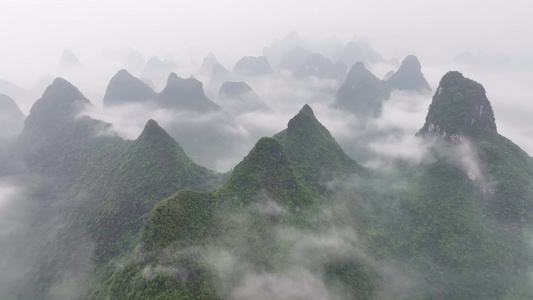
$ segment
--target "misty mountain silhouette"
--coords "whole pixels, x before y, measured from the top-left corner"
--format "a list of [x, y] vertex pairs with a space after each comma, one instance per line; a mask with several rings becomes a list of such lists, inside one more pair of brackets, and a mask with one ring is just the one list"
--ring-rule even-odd
[[260, 98], [252, 89], [249, 85], [242, 81], [240, 82], [224, 82], [221, 87], [218, 95], [221, 102], [225, 108], [230, 108], [234, 111], [238, 113], [242, 113], [256, 111], [264, 111], [266, 112], [271, 111], [270, 109]]
[[208, 112], [220, 110], [220, 107], [205, 96], [202, 83], [194, 78], [189, 78], [185, 79], [178, 77], [175, 73], [171, 73], [168, 77], [166, 86], [159, 94], [156, 102], [163, 107], [178, 110], [183, 110], [195, 112]]
[[388, 98], [390, 94], [390, 89], [385, 82], [374, 76], [371, 72], [367, 70], [362, 62], [358, 62], [353, 65], [348, 74], [346, 79], [338, 91], [333, 106], [338, 109], [347, 110], [355, 113], [361, 116], [365, 116], [374, 117], [379, 115], [382, 107], [382, 102]]
[[390, 87], [394, 89], [405, 90], [409, 90], [421, 92], [430, 92], [431, 89], [429, 85], [421, 71], [421, 65], [416, 56], [412, 55], [408, 55], [403, 61], [399, 69], [394, 73], [389, 76], [386, 80]]
[[270, 65], [266, 57], [264, 56], [255, 57], [251, 56], [246, 56], [237, 61], [233, 69], [233, 72], [244, 76], [259, 76], [268, 74], [273, 73], [272, 67]]
[[19, 134], [23, 130], [25, 117], [24, 115], [13, 99], [6, 95], [0, 93], [0, 137], [10, 137]]
[[156, 93], [146, 83], [130, 74], [127, 70], [121, 68], [111, 79], [106, 89], [106, 92], [103, 99], [103, 104], [106, 106], [121, 105], [119, 104], [141, 102], [156, 99]]
[[333, 79], [344, 80], [347, 74], [346, 66], [341, 62], [334, 64], [331, 61], [320, 54], [315, 53], [307, 56], [305, 60], [301, 65], [293, 74], [294, 77], [307, 77], [312, 76], [323, 79], [329, 78]]

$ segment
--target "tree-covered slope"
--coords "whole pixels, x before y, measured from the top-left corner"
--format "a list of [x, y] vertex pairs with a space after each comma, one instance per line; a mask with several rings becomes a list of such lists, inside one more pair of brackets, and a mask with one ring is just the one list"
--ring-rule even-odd
[[318, 187], [337, 177], [349, 175], [366, 173], [363, 167], [346, 155], [327, 129], [317, 120], [310, 106], [304, 105], [297, 115], [289, 121], [286, 129], [274, 135], [274, 138], [280, 141], [296, 171], [313, 187]]

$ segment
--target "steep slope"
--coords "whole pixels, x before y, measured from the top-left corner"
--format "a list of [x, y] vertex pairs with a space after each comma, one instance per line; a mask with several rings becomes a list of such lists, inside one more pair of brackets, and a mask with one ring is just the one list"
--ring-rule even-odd
[[496, 127], [494, 115], [491, 105], [486, 96], [483, 86], [474, 81], [464, 77], [461, 73], [454, 71], [444, 75], [440, 82], [427, 115], [425, 123], [418, 134], [435, 133], [447, 138], [452, 139], [456, 138], [461, 135], [466, 135], [470, 136], [488, 132], [496, 133]]
[[338, 109], [347, 110], [355, 113], [360, 116], [365, 116], [374, 117], [379, 115], [381, 111], [382, 102], [388, 98], [390, 94], [390, 90], [384, 81], [380, 80], [367, 70], [362, 62], [358, 62], [353, 65], [348, 74], [346, 79], [338, 91], [336, 97], [333, 107]]
[[233, 170], [230, 176], [217, 192], [218, 197], [221, 197], [224, 204], [232, 208], [236, 208], [245, 206], [261, 197], [265, 196], [271, 199], [292, 211], [299, 211], [302, 207], [307, 206], [312, 203], [313, 196], [301, 182], [295, 173], [289, 161], [281, 144], [277, 140], [265, 137], [260, 139], [251, 151]]
[[532, 259], [528, 237], [532, 231], [533, 187], [533, 165], [528, 155], [512, 142], [497, 133], [491, 106], [481, 85], [464, 77], [459, 72], [449, 72], [443, 77], [431, 104], [425, 124], [418, 134], [425, 138], [431, 138], [435, 144], [430, 148], [431, 160], [401, 175], [406, 181], [406, 187], [400, 194], [397, 208], [389, 212], [390, 218], [386, 225], [389, 238], [381, 242], [390, 246], [394, 257], [417, 269], [428, 287], [423, 292], [428, 298], [457, 299], [525, 299], [532, 297], [531, 290], [527, 288], [529, 280], [528, 271]]
[[242, 81], [240, 82], [225, 82], [221, 87], [218, 95], [225, 109], [229, 109], [236, 113], [243, 113], [255, 111], [262, 111], [267, 112], [271, 111], [270, 109], [259, 97], [252, 89], [249, 85]]
[[23, 130], [25, 117], [13, 99], [6, 95], [0, 93], [0, 137], [10, 137], [14, 136], [18, 134]]
[[168, 77], [166, 86], [159, 94], [156, 102], [163, 107], [178, 110], [182, 110], [202, 113], [220, 110], [220, 107], [205, 96], [201, 82], [193, 78], [189, 78], [185, 79], [178, 77], [175, 73], [171, 73]]
[[149, 120], [146, 125], [141, 135], [134, 141], [130, 142], [116, 159], [105, 175], [100, 177], [93, 192], [99, 196], [95, 200], [87, 203], [92, 207], [88, 219], [94, 234], [98, 240], [96, 254], [104, 259], [112, 254], [122, 250], [114, 247], [115, 243], [128, 233], [136, 234], [143, 222], [146, 215], [158, 201], [168, 197], [177, 191], [186, 188], [191, 188], [202, 190], [213, 188], [211, 184], [216, 184], [216, 174], [196, 164], [186, 156], [179, 144], [163, 129], [153, 120]]
[[408, 55], [402, 62], [401, 66], [395, 73], [391, 74], [386, 81], [393, 89], [421, 92], [430, 92], [431, 89], [422, 72], [421, 71], [421, 65], [416, 56], [412, 55]]
[[113, 76], [108, 85], [103, 100], [103, 104], [106, 106], [120, 105], [126, 103], [142, 102], [144, 101], [156, 99], [156, 94], [146, 83], [130, 74], [127, 70], [121, 69]]
[[337, 177], [365, 172], [363, 167], [346, 155], [327, 129], [317, 120], [312, 109], [308, 105], [304, 105], [300, 112], [288, 122], [287, 128], [274, 136], [283, 146], [289, 159], [298, 173], [312, 186], [321, 186]]
[[203, 60], [200, 68], [198, 72], [198, 74], [203, 75], [209, 75], [212, 73], [213, 69], [214, 66], [219, 63], [215, 56], [211, 53], [209, 53]]

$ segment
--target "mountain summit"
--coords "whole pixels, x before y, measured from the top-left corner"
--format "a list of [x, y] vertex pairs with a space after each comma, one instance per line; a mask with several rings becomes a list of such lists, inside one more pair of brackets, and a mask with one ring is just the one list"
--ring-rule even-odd
[[154, 91], [145, 83], [132, 75], [126, 69], [121, 69], [112, 78], [107, 87], [103, 102], [105, 106], [117, 105], [130, 102], [140, 102], [152, 99], [155, 99], [156, 95]]
[[429, 85], [421, 71], [421, 65], [416, 56], [412, 55], [408, 55], [403, 61], [398, 71], [393, 74], [387, 79], [387, 83], [393, 88], [401, 90], [410, 90], [422, 92], [426, 92], [431, 90]]
[[317, 120], [311, 107], [306, 104], [302, 108], [297, 115], [289, 121], [286, 129], [274, 135], [274, 138], [280, 141], [284, 148], [289, 159], [294, 163], [294, 167], [309, 184], [313, 185], [320, 185], [333, 179], [340, 175], [352, 174], [364, 172], [362, 167], [345, 153], [327, 129]]
[[458, 136], [463, 135], [468, 135], [472, 136], [482, 132], [497, 132], [493, 110], [482, 85], [470, 79], [466, 78], [460, 73], [456, 71], [451, 71], [444, 75], [434, 96], [424, 125], [418, 133], [435, 133], [447, 138], [453, 139]]
[[366, 69], [364, 64], [361, 62], [357, 62], [351, 68], [345, 81], [338, 91], [335, 103], [332, 105], [336, 108], [351, 111], [360, 115], [367, 116], [376, 116], [380, 114], [382, 102], [388, 98], [390, 94], [390, 90], [384, 81], [379, 79]]
[[196, 112], [206, 112], [215, 111], [221, 109], [220, 107], [205, 96], [202, 83], [194, 78], [181, 78], [174, 73], [171, 73], [168, 77], [166, 86], [160, 93], [157, 101], [162, 107]]

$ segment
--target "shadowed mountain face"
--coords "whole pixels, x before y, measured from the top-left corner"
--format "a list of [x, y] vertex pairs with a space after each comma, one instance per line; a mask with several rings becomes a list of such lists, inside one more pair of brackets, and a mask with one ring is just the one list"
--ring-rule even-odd
[[241, 75], [248, 76], [257, 76], [266, 75], [274, 72], [271, 67], [266, 57], [264, 56], [255, 57], [249, 56], [245, 56], [239, 60], [233, 68], [233, 72]]
[[118, 105], [126, 103], [143, 102], [143, 101], [154, 100], [156, 97], [156, 93], [146, 83], [130, 74], [129, 72], [124, 69], [120, 69], [113, 77], [107, 87], [103, 100], [104, 106], [109, 106]]
[[238, 113], [243, 113], [255, 111], [264, 111], [266, 112], [271, 111], [270, 109], [259, 97], [252, 89], [249, 85], [242, 81], [240, 82], [225, 82], [221, 87], [219, 91], [219, 96], [221, 103], [225, 108]]
[[10, 137], [19, 134], [23, 130], [25, 117], [13, 99], [6, 95], [0, 94], [0, 137]]
[[338, 91], [333, 107], [339, 109], [351, 111], [361, 116], [375, 117], [379, 115], [382, 107], [382, 102], [388, 98], [390, 94], [390, 89], [385, 82], [374, 76], [371, 72], [367, 70], [362, 62], [358, 62], [352, 66], [345, 81]]
[[193, 78], [189, 78], [185, 79], [178, 77], [175, 73], [171, 73], [168, 78], [166, 87], [160, 92], [156, 102], [163, 107], [178, 110], [183, 110], [195, 112], [207, 112], [220, 110], [220, 107], [205, 96], [201, 82]]
[[421, 65], [417, 58], [413, 55], [408, 55], [403, 61], [399, 69], [388, 77], [387, 82], [391, 88], [395, 89], [404, 90], [408, 90], [420, 92], [428, 92], [431, 90], [425, 78], [421, 71]]
[[486, 96], [485, 90], [482, 85], [470, 79], [466, 78], [459, 72], [454, 71], [446, 73], [441, 80], [434, 96], [424, 125], [419, 133], [423, 134], [428, 133], [434, 133], [452, 139], [462, 135], [473, 135], [480, 134], [484, 132], [492, 132], [496, 133], [496, 127], [494, 115], [491, 105]]
[[74, 128], [70, 127], [75, 121], [77, 114], [81, 112], [86, 106], [91, 104], [89, 100], [83, 96], [79, 90], [67, 81], [61, 78], [56, 78], [50, 86], [45, 91], [40, 99], [35, 102], [30, 111], [29, 115], [25, 121], [25, 127], [22, 133], [22, 138], [37, 139], [41, 139], [45, 142], [46, 139], [52, 135], [60, 134], [63, 131], [70, 131]]

